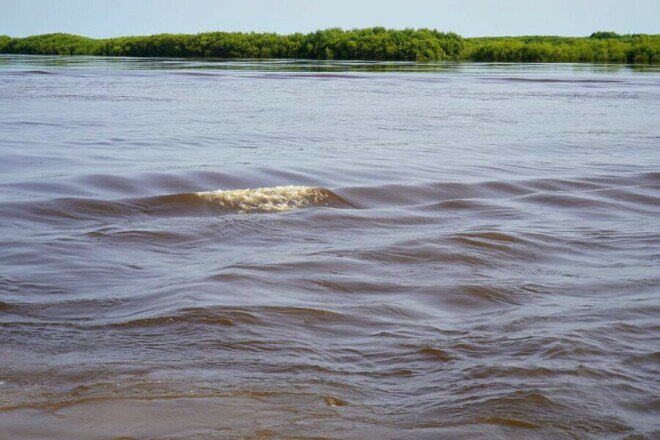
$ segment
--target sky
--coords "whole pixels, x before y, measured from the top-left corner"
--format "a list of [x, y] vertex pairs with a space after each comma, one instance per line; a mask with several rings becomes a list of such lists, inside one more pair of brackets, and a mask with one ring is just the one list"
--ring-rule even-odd
[[585, 36], [599, 29], [624, 33], [660, 33], [660, 0], [407, 0], [403, 1], [381, 0], [89, 0], [0, 0], [0, 34], [17, 37], [54, 32], [64, 32], [96, 37], [107, 37], [125, 35], [144, 35], [158, 33], [195, 33], [207, 31], [263, 31], [283, 33], [306, 32], [332, 27], [347, 28], [381, 26], [390, 28], [423, 27], [455, 32], [464, 36], [545, 35]]

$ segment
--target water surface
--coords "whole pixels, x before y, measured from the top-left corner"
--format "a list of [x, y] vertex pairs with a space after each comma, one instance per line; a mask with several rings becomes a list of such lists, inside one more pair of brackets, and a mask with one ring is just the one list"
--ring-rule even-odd
[[652, 438], [659, 435], [660, 189], [660, 75], [657, 69], [599, 65], [556, 65], [179, 60], [72, 57], [0, 56], [0, 429], [7, 438], [277, 438]]

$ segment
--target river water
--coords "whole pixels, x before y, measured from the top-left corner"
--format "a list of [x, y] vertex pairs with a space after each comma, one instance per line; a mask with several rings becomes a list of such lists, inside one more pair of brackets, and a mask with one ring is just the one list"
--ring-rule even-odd
[[0, 56], [0, 438], [394, 438], [656, 438], [660, 433], [660, 270], [660, 70], [598, 65], [444, 64], [268, 61], [199, 61], [80, 57]]

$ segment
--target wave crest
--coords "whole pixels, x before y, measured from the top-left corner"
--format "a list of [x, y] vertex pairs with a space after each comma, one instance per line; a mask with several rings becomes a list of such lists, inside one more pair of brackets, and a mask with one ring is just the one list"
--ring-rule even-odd
[[264, 187], [253, 189], [240, 189], [197, 192], [196, 195], [225, 209], [242, 212], [260, 211], [265, 212], [282, 212], [316, 206], [328, 206], [342, 200], [331, 191], [326, 188], [289, 185], [287, 186]]

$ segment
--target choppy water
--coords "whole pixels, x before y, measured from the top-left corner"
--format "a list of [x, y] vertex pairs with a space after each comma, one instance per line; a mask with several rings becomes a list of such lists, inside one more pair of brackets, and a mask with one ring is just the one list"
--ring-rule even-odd
[[0, 438], [476, 438], [656, 438], [660, 433], [660, 312], [660, 71], [611, 66], [207, 61], [0, 56]]

